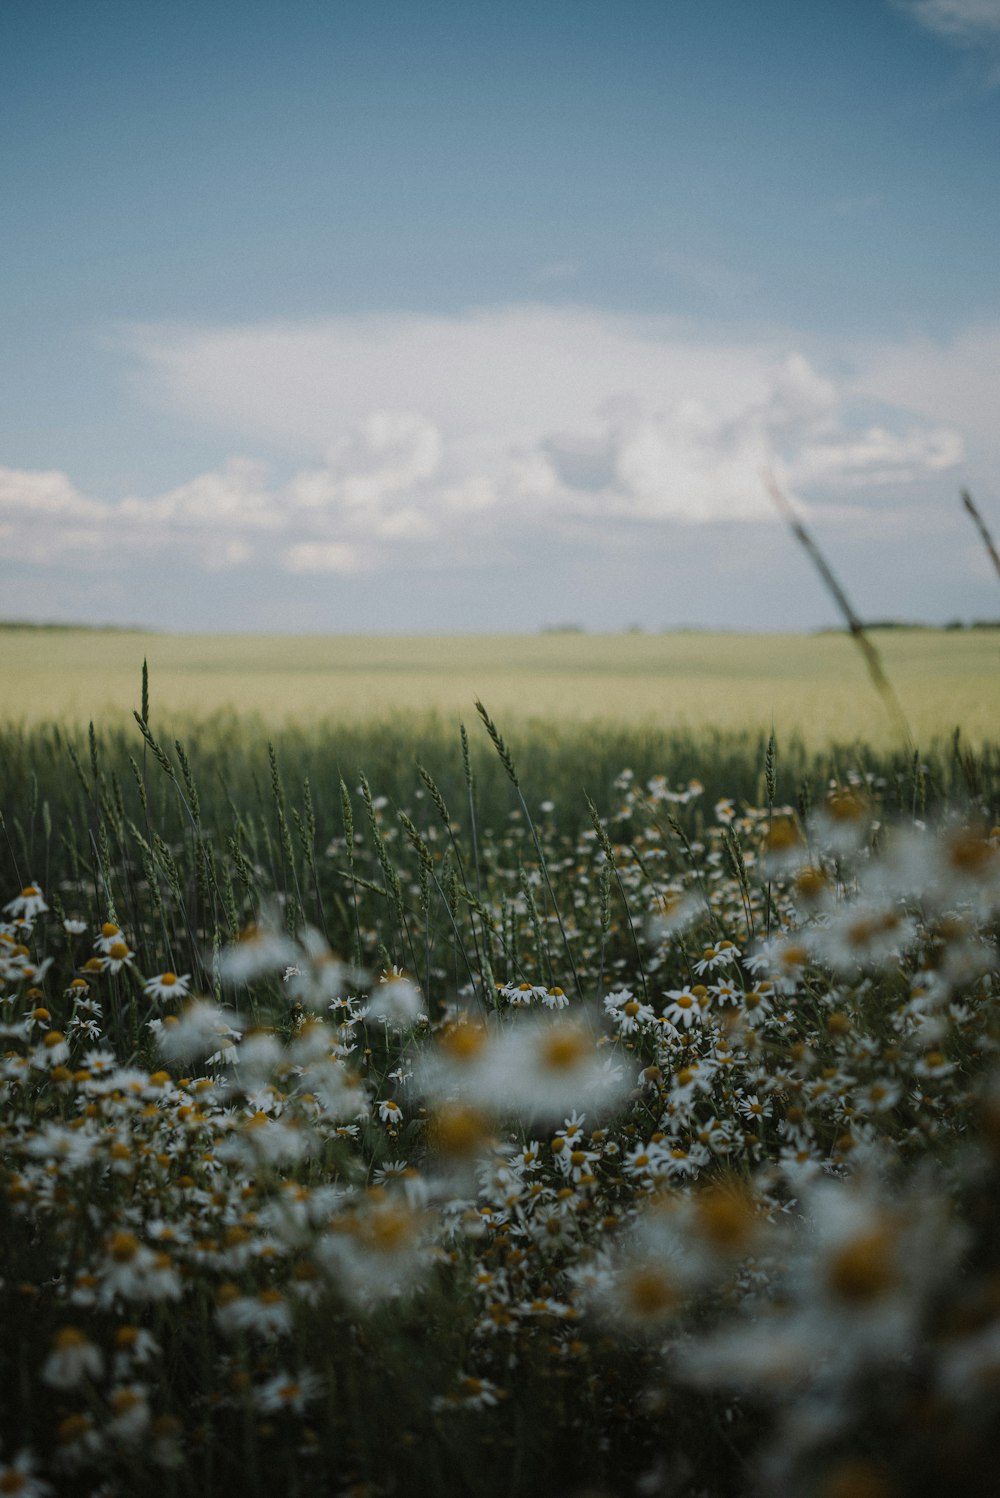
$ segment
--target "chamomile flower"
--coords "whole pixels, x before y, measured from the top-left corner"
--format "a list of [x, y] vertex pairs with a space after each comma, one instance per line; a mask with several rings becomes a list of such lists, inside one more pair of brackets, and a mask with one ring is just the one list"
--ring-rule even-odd
[[431, 1262], [424, 1243], [429, 1221], [422, 1209], [410, 1205], [400, 1193], [373, 1186], [358, 1202], [354, 1211], [343, 1215], [338, 1221], [336, 1231], [326, 1234], [316, 1242], [314, 1251], [321, 1264], [329, 1271], [332, 1283], [363, 1306], [399, 1295], [408, 1288]]
[[694, 970], [697, 975], [702, 976], [706, 973], [714, 973], [717, 969], [730, 966], [740, 958], [741, 954], [739, 949], [733, 942], [723, 939], [715, 947], [707, 948], [703, 951], [702, 957], [694, 965]]
[[459, 1403], [467, 1409], [481, 1409], [494, 1407], [498, 1404], [503, 1392], [494, 1382], [487, 1378], [467, 1374], [460, 1377], [459, 1391], [456, 1397]]
[[604, 1009], [609, 1014], [620, 1034], [630, 1035], [643, 1026], [655, 1024], [656, 1016], [651, 1006], [636, 999], [629, 989], [620, 989], [606, 995], [603, 1002]]
[[282, 1411], [301, 1416], [308, 1405], [320, 1397], [324, 1390], [324, 1383], [320, 1375], [308, 1369], [293, 1374], [283, 1371], [275, 1374], [256, 1390], [255, 1399], [258, 1409], [270, 1413]]
[[498, 995], [514, 1008], [527, 1008], [533, 1004], [541, 1001], [542, 996], [546, 991], [544, 985], [538, 985], [527, 982], [516, 984], [498, 985]]
[[236, 1294], [231, 1297], [224, 1296], [217, 1305], [216, 1318], [221, 1328], [229, 1335], [249, 1331], [265, 1340], [274, 1340], [287, 1334], [291, 1329], [292, 1322], [290, 1305], [284, 1295], [276, 1288], [262, 1290], [256, 1297]]
[[645, 933], [648, 940], [653, 943], [667, 942], [691, 925], [703, 907], [702, 902], [692, 893], [683, 889], [670, 888], [654, 900], [645, 923]]
[[628, 1087], [623, 1068], [598, 1053], [593, 1036], [579, 1023], [552, 1017], [533, 1022], [526, 1017], [506, 1030], [492, 1049], [479, 1079], [479, 1097], [483, 1105], [498, 1112], [512, 1111], [525, 1118], [562, 1117], [568, 1109], [579, 1105], [591, 1110], [615, 1106]]
[[19, 894], [3, 908], [15, 920], [21, 920], [32, 923], [38, 915], [45, 913], [49, 908], [39, 887], [31, 883], [22, 889]]
[[114, 1440], [127, 1444], [138, 1442], [147, 1433], [151, 1420], [147, 1386], [135, 1382], [120, 1384], [108, 1393], [108, 1405], [111, 1418], [105, 1427], [105, 1433]]
[[[261, 975], [280, 972], [291, 966], [298, 966], [302, 956], [300, 949], [280, 930], [276, 920], [266, 924], [248, 926], [241, 932], [237, 941], [222, 952], [220, 960], [220, 972], [228, 983], [236, 985], [246, 983]], [[306, 983], [309, 977], [289, 981]]]
[[36, 1474], [36, 1458], [29, 1450], [21, 1451], [10, 1463], [0, 1463], [0, 1493], [14, 1495], [18, 1498], [46, 1498], [55, 1491], [50, 1484]]
[[147, 997], [157, 1002], [162, 1002], [173, 999], [180, 1001], [188, 997], [191, 974], [178, 975], [168, 970], [145, 982], [143, 990]]
[[102, 964], [104, 971], [113, 975], [119, 973], [124, 967], [131, 967], [133, 962], [134, 954], [123, 938], [120, 937], [108, 943], [104, 950]]
[[392, 1029], [404, 1029], [425, 1018], [420, 991], [416, 984], [400, 971], [394, 969], [389, 973], [383, 973], [378, 984], [372, 991], [367, 1009], [368, 1017], [380, 1020]]
[[102, 926], [95, 939], [95, 950], [100, 954], [106, 954], [111, 946], [124, 939], [120, 928], [115, 922], [107, 921]]
[[163, 1021], [150, 1022], [150, 1029], [154, 1024], [159, 1027], [155, 1032], [160, 1052], [167, 1061], [187, 1061], [201, 1058], [227, 1045], [232, 1045], [239, 1036], [239, 1031], [232, 1024], [233, 1016], [214, 1002], [207, 1000], [191, 1000], [178, 1016], [169, 1016]]
[[60, 1390], [70, 1390], [86, 1380], [97, 1380], [102, 1377], [104, 1369], [104, 1358], [100, 1348], [92, 1342], [80, 1328], [71, 1325], [60, 1328], [53, 1337], [50, 1353], [41, 1370], [41, 1380], [51, 1387]]
[[689, 989], [667, 991], [666, 996], [670, 1002], [662, 1008], [661, 1014], [668, 1023], [678, 1029], [689, 1030], [693, 1025], [702, 1021], [703, 1016], [698, 997]]

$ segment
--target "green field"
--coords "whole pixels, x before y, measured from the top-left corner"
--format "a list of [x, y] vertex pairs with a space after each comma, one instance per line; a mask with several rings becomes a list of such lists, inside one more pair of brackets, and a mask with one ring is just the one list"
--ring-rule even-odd
[[[554, 725], [602, 720], [637, 726], [766, 730], [773, 724], [814, 746], [859, 740], [888, 747], [893, 728], [852, 640], [844, 634], [766, 635], [691, 632], [605, 635], [558, 633], [524, 636], [220, 636], [84, 630], [2, 629], [0, 692], [4, 722], [123, 725], [138, 704], [142, 661], [147, 658], [157, 712], [186, 721], [224, 710], [258, 715], [270, 724], [359, 723], [415, 711], [468, 720], [475, 697], [482, 697], [498, 721], [509, 725], [533, 718]], [[915, 630], [879, 630], [872, 635], [918, 744], [949, 733], [959, 722], [968, 743], [995, 738], [1000, 706], [1000, 632]]]
[[[947, 1492], [990, 1498], [997, 1415], [996, 1285], [1000, 1284], [1000, 765], [996, 632], [881, 631], [877, 645], [920, 748], [903, 741], [849, 637], [698, 634], [460, 638], [252, 638], [7, 628], [0, 724], [0, 1324], [0, 1493], [180, 1497], [406, 1493], [409, 1498], [625, 1498], [920, 1498]], [[149, 721], [137, 725], [144, 657], [149, 663]]]

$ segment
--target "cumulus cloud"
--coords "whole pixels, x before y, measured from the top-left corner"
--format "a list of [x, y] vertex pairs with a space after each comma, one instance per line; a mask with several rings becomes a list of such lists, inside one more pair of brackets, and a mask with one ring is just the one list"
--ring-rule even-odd
[[233, 459], [219, 471], [200, 475], [185, 484], [154, 498], [126, 497], [117, 502], [91, 499], [78, 491], [69, 476], [57, 471], [31, 471], [0, 468], [0, 508], [11, 549], [21, 560], [58, 566], [73, 558], [103, 563], [131, 553], [170, 553], [212, 572], [246, 564], [254, 556], [253, 533], [283, 529], [288, 521], [266, 484], [266, 469], [244, 459]]
[[109, 507], [103, 502], [91, 499], [79, 493], [65, 474], [58, 471], [5, 469], [0, 469], [0, 515], [18, 517], [29, 511], [33, 516], [57, 519], [63, 522], [98, 523], [106, 517]]
[[68, 555], [98, 557], [110, 541], [108, 522], [112, 514], [112, 506], [79, 493], [66, 474], [58, 471], [0, 468], [0, 534], [10, 555], [25, 561], [42, 564], [63, 559]]
[[187, 531], [200, 534], [216, 528], [224, 530], [235, 524], [241, 530], [271, 530], [281, 526], [280, 516], [275, 513], [273, 499], [267, 488], [267, 469], [263, 465], [235, 457], [227, 463], [222, 471], [202, 474], [154, 499], [125, 498], [117, 508], [116, 515], [119, 522], [132, 529], [170, 527], [174, 533]]
[[519, 545], [573, 540], [595, 551], [647, 544], [650, 527], [774, 523], [775, 517], [759, 475], [772, 468], [789, 492], [824, 504], [827, 518], [859, 517], [859, 496], [915, 484], [954, 469], [963, 456], [962, 429], [903, 389], [906, 364], [870, 350], [868, 396], [883, 392], [878, 421], [858, 420], [851, 405], [859, 390], [785, 344], [699, 340], [665, 320], [612, 317], [585, 310], [513, 307], [448, 318], [345, 318], [316, 325], [196, 330], [137, 330], [131, 335], [147, 393], [212, 421], [243, 447], [261, 439], [284, 444], [294, 456], [291, 476], [279, 482], [258, 462], [240, 457], [159, 495], [98, 501], [78, 492], [67, 474], [0, 470], [0, 523], [11, 531], [5, 544], [33, 562], [99, 558], [104, 550], [167, 555], [215, 572], [265, 560], [290, 574], [367, 574], [399, 563], [438, 569], [511, 556]]
[[605, 407], [622, 398], [639, 398], [652, 409], [667, 409], [690, 397], [715, 401], [725, 413], [765, 397], [774, 364], [788, 352], [784, 342], [710, 341], [662, 318], [610, 316], [590, 309], [537, 305], [488, 308], [457, 316], [373, 315], [334, 318], [316, 322], [209, 328], [135, 327], [124, 338], [136, 361], [136, 383], [143, 396], [234, 436], [261, 438], [318, 456], [377, 411], [418, 413], [470, 454], [479, 447], [493, 451], [500, 436], [511, 448], [536, 443], [545, 433], [599, 424]]
[[854, 352], [857, 368], [847, 389], [926, 419], [954, 424], [971, 438], [993, 464], [1000, 463], [1000, 425], [997, 408], [997, 383], [1000, 370], [1000, 322], [985, 322], [939, 340], [924, 337], [863, 345]]

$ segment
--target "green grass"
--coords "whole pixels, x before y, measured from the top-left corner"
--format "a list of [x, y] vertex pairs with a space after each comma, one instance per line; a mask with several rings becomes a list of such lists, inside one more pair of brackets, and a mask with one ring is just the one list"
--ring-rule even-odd
[[[877, 1491], [884, 1470], [901, 1496], [974, 1485], [995, 1425], [989, 1393], [970, 1395], [952, 1452], [953, 1411], [910, 1424], [911, 1368], [931, 1354], [947, 1369], [953, 1325], [996, 1284], [996, 1217], [975, 1203], [1000, 1199], [1000, 1164], [980, 1121], [997, 1049], [994, 904], [938, 921], [929, 878], [917, 952], [857, 983], [812, 966], [787, 1011], [759, 1030], [705, 1027], [665, 1048], [652, 1028], [612, 1040], [601, 997], [623, 985], [659, 1012], [718, 945], [748, 954], [794, 938], [797, 896], [760, 861], [773, 819], [790, 807], [839, 902], [852, 900], [851, 854], [822, 852], [821, 808], [832, 785], [860, 788], [870, 827], [859, 870], [894, 820], [930, 827], [929, 859], [957, 825], [975, 830], [961, 867], [997, 869], [979, 830], [1000, 824], [996, 632], [881, 631], [874, 637], [920, 749], [900, 741], [849, 637], [691, 634], [453, 638], [186, 637], [112, 631], [0, 630], [0, 906], [35, 882], [51, 907], [32, 931], [8, 928], [0, 1144], [0, 1234], [8, 1248], [0, 1308], [10, 1334], [0, 1352], [0, 1484], [20, 1480], [5, 1464], [22, 1451], [71, 1498], [92, 1493], [99, 1471], [122, 1496], [157, 1486], [169, 1497], [404, 1491], [419, 1498], [520, 1498], [594, 1490], [692, 1498]], [[944, 1234], [936, 1279], [904, 1276], [916, 1330], [900, 1367], [859, 1367], [828, 1405], [843, 1412], [836, 1438], [795, 1445], [813, 1395], [768, 1394], [766, 1345], [761, 1386], [737, 1393], [685, 1383], [645, 1333], [615, 1322], [647, 1270], [633, 1231], [657, 1222], [662, 1193], [623, 1174], [621, 1161], [672, 1132], [694, 1152], [722, 1118], [732, 1140], [668, 1187], [694, 1263], [717, 1250], [697, 1206], [723, 1207], [730, 1191], [785, 1237], [771, 1264], [769, 1226], [761, 1241], [776, 1309], [798, 1336], [797, 1288], [830, 1270], [786, 1210], [781, 1121], [835, 1074], [846, 1104], [810, 1103], [809, 1158], [849, 1170], [854, 1111], [900, 1173], [897, 1258], [908, 1265], [945, 1198], [964, 1226], [968, 1264], [953, 1266]], [[373, 1231], [385, 1207], [402, 1233], [432, 1222], [406, 1208], [398, 1162], [436, 1186], [434, 1119], [450, 1102], [413, 1094], [398, 1078], [450, 1035], [450, 1014], [486, 1012], [500, 1038], [522, 1022], [496, 985], [558, 987], [629, 1075], [661, 1079], [628, 1092], [596, 1133], [593, 1189], [562, 1173], [551, 1122], [497, 1118], [498, 1150], [542, 1140], [537, 1180], [548, 1224], [572, 1209], [566, 1242], [542, 1230], [541, 1208], [515, 1208], [507, 1229], [502, 1191], [458, 1176], [450, 1191], [486, 1204], [490, 1220], [457, 1216], [402, 1297], [363, 1305], [328, 1255]], [[281, 1057], [268, 1087], [313, 1139], [308, 1058], [281, 964], [236, 990], [223, 985], [218, 958], [253, 923], [294, 935], [309, 927], [369, 978], [396, 964], [416, 980], [429, 1019], [399, 1036], [355, 1019], [345, 1066], [361, 1083], [366, 1108], [351, 1140], [325, 1127], [302, 1161], [256, 1158], [261, 1092], [215, 1093], [212, 1078], [161, 1055], [149, 1023], [158, 1013], [143, 980], [164, 971], [189, 975], [193, 993], [234, 1002], [246, 1026], [270, 1025]], [[177, 1299], [78, 1298], [78, 1276], [102, 1278], [163, 1220], [179, 1231], [165, 1256]], [[679, 1345], [706, 1345], [762, 1292], [723, 1261], [678, 1310]], [[946, 1077], [928, 1082], [921, 996], [935, 969], [958, 972], [954, 1015], [935, 1017]], [[337, 1220], [301, 1238], [267, 1239], [289, 1192], [323, 1196], [334, 1182]], [[692, 1054], [728, 1055], [733, 1036], [745, 1047], [686, 1127], [682, 1090]], [[225, 1306], [272, 1294], [289, 1305], [290, 1328], [278, 1337], [226, 1328]], [[104, 1371], [64, 1388], [45, 1370], [66, 1329], [99, 1349]], [[683, 889], [699, 908], [687, 931], [659, 939], [648, 919]], [[163, 1356], [135, 1368], [114, 1351], [134, 1323], [156, 1338]], [[131, 965], [100, 972], [94, 933], [120, 923]], [[266, 1406], [268, 1388], [317, 1377], [305, 1414]], [[147, 1393], [150, 1423], [139, 1439], [117, 1429], [119, 1402]], [[90, 1074], [97, 1036], [125, 1068], [114, 1088]], [[604, 1310], [573, 1276], [597, 1263], [612, 1277]], [[327, 971], [314, 936], [295, 956], [318, 992]], [[857, 1307], [832, 1308], [823, 1337], [854, 1336]], [[878, 1084], [900, 1094], [895, 1108], [865, 1116], [864, 1090]], [[91, 1033], [78, 1027], [81, 973], [101, 1007]], [[733, 1100], [754, 1093], [773, 1111], [756, 1133]], [[964, 1153], [941, 1185], [928, 1172], [961, 1140]], [[57, 1151], [88, 1139], [94, 1158], [72, 1169]], [[482, 1382], [499, 1390], [496, 1406], [462, 1402]], [[144, 658], [150, 664], [148, 729], [139, 727]], [[89, 1429], [101, 1445], [73, 1456], [72, 1430]], [[534, 1314], [542, 1299], [573, 1308], [567, 1321]], [[695, 781], [703, 791], [686, 802], [662, 797]], [[384, 1098], [400, 1099], [401, 1123], [379, 1113]], [[494, 743], [474, 704], [480, 697], [495, 722]]]
[[[0, 699], [5, 723], [123, 726], [139, 704], [140, 663], [147, 657], [158, 711], [172, 726], [227, 710], [257, 716], [272, 729], [289, 724], [363, 725], [402, 714], [437, 715], [450, 726], [470, 717], [475, 696], [487, 702], [498, 721], [511, 725], [535, 720], [554, 733], [571, 724], [603, 722], [631, 728], [765, 733], [776, 723], [786, 741], [798, 735], [812, 749], [861, 740], [880, 748], [893, 747], [896, 735], [852, 641], [846, 634], [758, 635], [701, 633], [434, 637], [161, 635], [121, 631], [0, 629]], [[980, 744], [994, 734], [1000, 707], [1000, 632], [920, 630], [878, 630], [872, 635], [920, 748], [948, 735], [959, 722], [967, 742]]]
[[[964, 923], [928, 882], [919, 945], [859, 984], [813, 966], [774, 1019], [733, 1029], [734, 1002], [719, 1000], [718, 1022], [678, 1037], [603, 1035], [601, 1054], [647, 1079], [589, 1136], [597, 1173], [594, 1189], [567, 1177], [556, 1156], [558, 1120], [497, 1118], [497, 1157], [540, 1137], [542, 1209], [515, 1209], [507, 1227], [503, 1182], [478, 1188], [460, 1174], [452, 1192], [491, 1215], [409, 1212], [399, 1161], [433, 1182], [437, 1149], [428, 1114], [449, 1100], [412, 1094], [401, 1072], [452, 1035], [451, 1014], [484, 1010], [500, 1038], [522, 1024], [494, 983], [560, 985], [571, 1011], [606, 1033], [601, 995], [623, 984], [659, 1011], [671, 993], [696, 982], [698, 957], [795, 941], [798, 894], [760, 858], [787, 802], [822, 864], [835, 916], [876, 854], [887, 822], [931, 827], [928, 859], [967, 821], [973, 842], [958, 841], [959, 869], [994, 880], [997, 860], [978, 830], [1000, 822], [1000, 749], [943, 736], [925, 755], [902, 746], [827, 744], [779, 725], [773, 781], [765, 733], [748, 724], [678, 726], [668, 716], [614, 720], [597, 693], [614, 649], [630, 658], [636, 701], [649, 699], [653, 664], [672, 641], [690, 674], [709, 648], [723, 683], [719, 636], [442, 641], [187, 641], [84, 633], [27, 642], [45, 647], [26, 661], [6, 698], [45, 697], [45, 659], [76, 669], [81, 701], [98, 700], [100, 668], [117, 684], [117, 705], [91, 734], [48, 697], [48, 721], [0, 727], [0, 905], [36, 881], [51, 907], [31, 931], [10, 928], [4, 989], [0, 1225], [6, 1256], [0, 1310], [0, 1483], [20, 1478], [3, 1464], [22, 1451], [72, 1498], [108, 1476], [115, 1494], [407, 1493], [413, 1498], [530, 1498], [644, 1490], [662, 1498], [948, 1492], [950, 1484], [977, 1498], [976, 1473], [993, 1449], [996, 1401], [985, 1386], [964, 1397], [960, 1412], [916, 1402], [912, 1371], [932, 1355], [930, 1387], [995, 1302], [1000, 1157], [983, 1109], [997, 1048], [994, 886], [970, 902]], [[281, 1121], [262, 1123], [257, 1084], [231, 1092], [186, 1062], [166, 1071], [148, 1022], [158, 1014], [142, 980], [168, 969], [272, 1028], [279, 1059], [267, 1084], [312, 1139], [310, 1066], [321, 1088], [328, 1058], [303, 1048], [303, 1014], [280, 977], [285, 958], [244, 987], [216, 987], [218, 954], [251, 922], [310, 927], [376, 976], [392, 963], [412, 974], [430, 1019], [399, 1035], [352, 1019], [345, 1067], [363, 1081], [366, 1112], [350, 1142], [333, 1132], [338, 1113], [301, 1161], [251, 1155]], [[862, 1356], [842, 1387], [820, 1395], [841, 1424], [802, 1443], [818, 1399], [803, 1368], [802, 1390], [768, 1392], [768, 1327], [797, 1339], [815, 1311], [794, 1295], [831, 1274], [846, 1286], [846, 1306], [829, 1305], [819, 1336], [826, 1345], [857, 1337], [873, 1282], [790, 1213], [801, 1187], [774, 1175], [786, 1137], [778, 1131], [809, 1103], [809, 1150], [846, 1173], [859, 1141], [871, 1134], [898, 1174], [892, 1265], [900, 1275], [914, 1328], [903, 1355], [887, 1368]], [[695, 1150], [719, 1115], [732, 1138], [690, 1180], [670, 1178], [684, 1258], [713, 1267], [677, 1310], [683, 1346], [711, 1345], [769, 1277], [759, 1375], [735, 1394], [678, 1379], [656, 1338], [675, 1334], [673, 1321], [650, 1337], [615, 1308], [648, 1308], [649, 1283], [641, 1238], [660, 1231], [662, 1188], [624, 1178], [621, 1161], [666, 1130]], [[397, 1229], [427, 1231], [441, 1219], [412, 1291], [370, 1305], [356, 1300], [335, 1256], [389, 1207]], [[253, 672], [252, 649], [286, 652], [293, 688], [325, 681], [331, 651], [344, 652], [339, 680], [355, 682], [355, 711], [284, 723]], [[849, 645], [838, 636], [796, 641], [773, 661], [770, 689], [820, 693], [805, 664], [830, 651], [874, 719], [883, 711]], [[167, 1223], [176, 1298], [86, 1294]], [[406, 679], [439, 685], [450, 650], [470, 673], [453, 705], [420, 697], [421, 713], [363, 696], [365, 685], [422, 662]], [[864, 788], [857, 871], [843, 848], [823, 851], [821, 807], [831, 782]], [[954, 1013], [934, 1015], [943, 1080], [928, 1080], [924, 990], [937, 969], [957, 975]], [[104, 1359], [94, 1378], [53, 1382], [49, 1361], [61, 1335], [83, 1334]], [[277, 1338], [225, 1323], [225, 1307], [273, 1296], [289, 1307], [290, 1325]], [[735, 1066], [698, 1100], [695, 1124], [668, 1110], [683, 1105], [687, 1063], [716, 1050]], [[763, 1256], [745, 1284], [712, 1234], [760, 1218]], [[532, 698], [525, 683], [576, 682], [576, 702], [599, 702], [598, 724]], [[687, 931], [658, 938], [646, 919], [686, 890], [699, 909]], [[286, 1202], [315, 1196], [334, 1224], [274, 1235]], [[132, 966], [102, 971], [94, 940], [104, 921], [120, 923]], [[915, 676], [944, 636], [899, 638], [892, 672], [903, 697], [905, 647]], [[271, 1385], [319, 1378], [304, 1414], [265, 1403]], [[163, 1348], [152, 1365], [118, 1357], [121, 1336], [141, 1326]], [[315, 943], [295, 949], [316, 995], [330, 968]], [[573, 1276], [608, 1257], [603, 1311]], [[82, 973], [101, 1006], [93, 1035], [76, 1026]], [[93, 1073], [95, 1034], [125, 1068], [113, 1085]], [[141, 701], [141, 655], [152, 663], [148, 738], [129, 714]], [[876, 1084], [898, 1091], [899, 1105], [868, 1117], [862, 1091]], [[138, 1437], [118, 1424], [122, 1398], [150, 1401]], [[513, 761], [507, 767], [470, 700], [482, 694]], [[686, 803], [665, 801], [651, 777], [678, 789], [697, 778], [704, 792]], [[749, 1128], [735, 1098], [760, 1093], [769, 1119]], [[507, 712], [501, 687], [516, 655], [521, 694]], [[936, 1157], [962, 1155], [943, 1185], [930, 1173]], [[536, 1304], [572, 1302], [572, 1317], [536, 1316]], [[495, 1406], [467, 1401], [482, 1380], [499, 1391]], [[377, 1100], [399, 1096], [404, 1121], [385, 1119]], [[76, 1139], [94, 1151], [83, 1166], [63, 1159]], [[751, 973], [730, 969], [749, 1007]], [[201, 686], [178, 706], [174, 679]], [[73, 1431], [101, 1443], [74, 1455]]]

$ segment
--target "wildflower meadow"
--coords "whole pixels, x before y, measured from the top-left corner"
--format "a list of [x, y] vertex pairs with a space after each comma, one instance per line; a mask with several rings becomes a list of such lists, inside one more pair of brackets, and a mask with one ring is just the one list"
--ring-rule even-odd
[[408, 737], [403, 725], [279, 731], [269, 745], [229, 716], [191, 731], [161, 719], [144, 673], [132, 731], [37, 726], [0, 731], [0, 1136], [0, 1494], [196, 1498], [207, 1494], [638, 1498], [900, 1498], [995, 1494], [1000, 1398], [1000, 746], [962, 739], [816, 750], [772, 735], [537, 726], [518, 739], [478, 703], [464, 725]]

